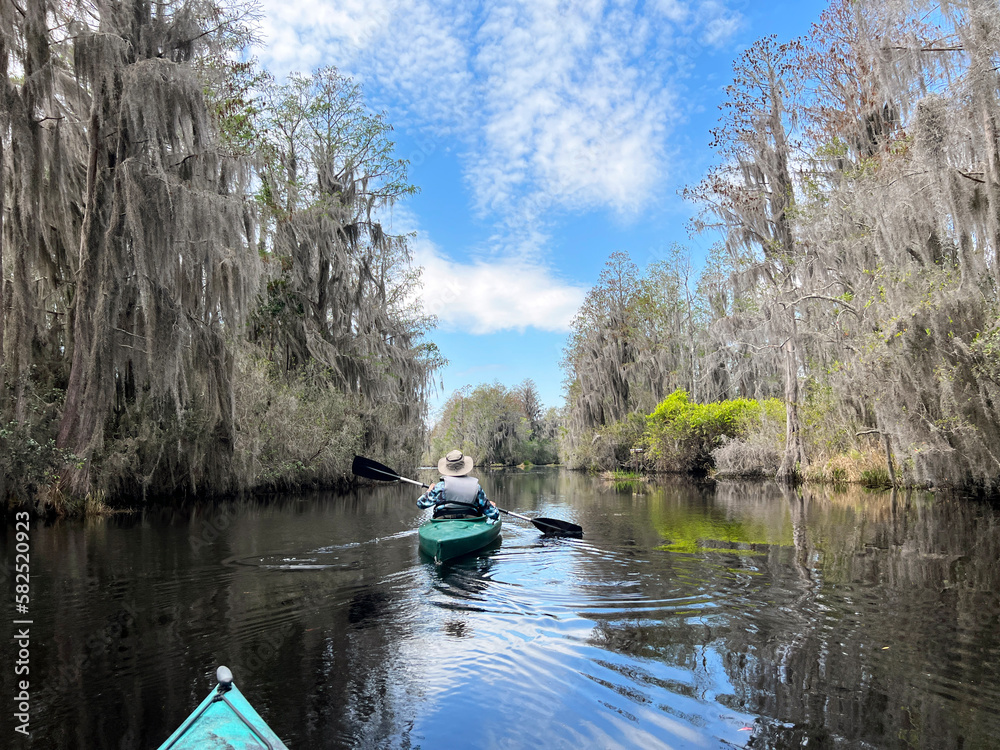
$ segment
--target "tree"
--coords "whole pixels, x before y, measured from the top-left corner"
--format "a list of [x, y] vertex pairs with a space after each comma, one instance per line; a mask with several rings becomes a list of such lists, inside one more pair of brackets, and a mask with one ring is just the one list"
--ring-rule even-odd
[[634, 367], [638, 353], [635, 340], [635, 305], [639, 290], [638, 270], [626, 253], [616, 252], [610, 256], [596, 286], [591, 289], [574, 319], [569, 343], [565, 353], [564, 366], [571, 378], [570, 418], [579, 429], [596, 427], [622, 418], [635, 407], [632, 398]]
[[640, 280], [638, 300], [638, 323], [641, 342], [638, 347], [641, 361], [650, 374], [654, 396], [680, 389], [688, 390], [693, 401], [698, 399], [700, 378], [698, 349], [704, 326], [703, 312], [692, 288], [694, 274], [687, 249], [679, 244], [672, 244], [662, 259], [650, 264]]
[[533, 380], [529, 378], [523, 381], [514, 391], [518, 399], [521, 406], [523, 416], [527, 420], [530, 431], [530, 437], [534, 438], [539, 427], [540, 421], [542, 417], [542, 406], [536, 386]]
[[274, 270], [261, 311], [254, 319], [256, 338], [266, 344], [283, 369], [291, 370], [312, 359], [329, 367], [340, 386], [371, 401], [390, 399], [403, 405], [414, 402], [427, 385], [429, 371], [439, 362], [435, 354], [415, 343], [432, 323], [413, 306], [408, 292], [420, 277], [411, 269], [406, 237], [389, 235], [381, 224], [380, 213], [417, 190], [407, 182], [405, 161], [394, 157], [389, 125], [382, 114], [370, 114], [358, 86], [332, 68], [324, 68], [309, 76], [293, 75], [287, 84], [268, 83], [262, 96], [260, 130], [268, 138], [267, 159], [262, 167], [260, 200], [264, 208], [264, 256]]
[[[266, 407], [293, 390], [320, 413], [344, 417], [326, 430], [345, 446], [364, 439], [412, 454], [422, 440], [427, 386], [441, 356], [422, 336], [433, 322], [412, 305], [408, 291], [417, 278], [404, 239], [383, 231], [378, 213], [415, 190], [406, 182], [405, 163], [393, 157], [385, 117], [367, 112], [358, 87], [329, 70], [277, 87], [241, 56], [252, 32], [253, 6], [227, 0], [95, 0], [87, 3], [33, 2], [0, 4], [0, 61], [6, 73], [0, 103], [0, 304], [0, 378], [5, 442], [14, 434], [27, 446], [48, 446], [29, 461], [33, 466], [70, 460], [58, 488], [46, 479], [48, 495], [81, 498], [90, 493], [225, 491], [266, 485], [291, 473], [234, 459], [234, 446], [269, 432], [264, 419], [238, 425], [234, 413], [251, 414], [247, 398]], [[294, 120], [300, 124], [291, 140], [267, 139], [262, 128]], [[301, 468], [325, 451], [321, 446], [282, 462]], [[338, 477], [332, 457], [326, 473], [300, 472], [307, 482]], [[274, 358], [278, 375], [262, 372], [259, 346]]]
[[[248, 222], [241, 184], [247, 173], [218, 154], [210, 114], [193, 60], [246, 39], [246, 11], [203, 2], [182, 2], [169, 5], [98, 0], [87, 15], [73, 14], [72, 59], [68, 53], [70, 38], [58, 39], [44, 25], [62, 29], [62, 5], [29, 3], [31, 20], [24, 30], [34, 51], [25, 58], [27, 133], [11, 148], [17, 162], [51, 170], [24, 185], [56, 197], [17, 196], [17, 203], [31, 210], [10, 228], [22, 252], [16, 252], [14, 333], [22, 383], [28, 344], [48, 325], [38, 323], [24, 279], [28, 263], [52, 269], [47, 277], [64, 304], [65, 327], [48, 328], [71, 358], [57, 443], [84, 459], [83, 470], [68, 473], [68, 489], [83, 494], [90, 486], [91, 460], [104, 444], [108, 418], [141, 402], [150, 419], [183, 422], [186, 408], [196, 401], [204, 411], [219, 448], [208, 453], [179, 441], [172, 461], [194, 483], [213, 474], [209, 465], [226, 447], [232, 428], [224, 328], [240, 324], [240, 297], [253, 289], [255, 258], [246, 254]], [[29, 139], [36, 145], [30, 160], [22, 150]], [[55, 229], [31, 230], [28, 224]], [[62, 126], [63, 118], [79, 125]]]
[[[719, 320], [714, 328], [720, 346], [737, 344], [758, 353], [779, 349], [787, 409], [786, 447], [777, 479], [792, 482], [806, 461], [799, 410], [799, 339], [796, 306], [798, 290], [797, 265], [801, 255], [796, 243], [792, 222], [795, 193], [789, 165], [793, 149], [786, 130], [788, 82], [791, 66], [791, 46], [778, 44], [774, 36], [756, 41], [734, 64], [734, 80], [727, 90], [722, 124], [713, 132], [715, 145], [724, 161], [698, 186], [685, 192], [687, 197], [700, 203], [721, 222], [726, 248], [738, 273], [732, 277], [737, 296], [753, 299], [757, 307], [751, 323], [746, 315]], [[696, 224], [700, 230], [711, 224], [704, 218]], [[757, 333], [758, 341], [751, 340], [747, 333]]]
[[513, 465], [524, 461], [524, 444], [529, 440], [529, 428], [518, 389], [510, 390], [498, 382], [472, 387], [468, 386], [453, 393], [446, 402], [430, 436], [430, 458], [443, 455], [453, 449], [458, 448], [475, 458], [477, 465], [486, 466], [493, 464]]
[[906, 482], [995, 487], [999, 462], [992, 448], [998, 438], [992, 334], [997, 305], [997, 222], [996, 122], [1000, 84], [994, 63], [988, 62], [1000, 37], [1000, 12], [995, 3], [972, 1], [933, 6], [922, 2], [864, 3], [858, 7], [852, 55], [867, 62], [899, 118], [876, 156], [848, 169], [831, 187], [810, 228], [811, 241], [852, 299], [857, 324], [844, 328], [841, 350], [850, 347], [830, 377], [838, 393], [861, 400], [889, 452], [891, 443], [902, 456]]

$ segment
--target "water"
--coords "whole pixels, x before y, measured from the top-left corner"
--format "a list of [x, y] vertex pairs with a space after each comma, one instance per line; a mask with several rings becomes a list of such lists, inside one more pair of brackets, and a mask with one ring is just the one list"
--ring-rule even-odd
[[[20, 741], [8, 706], [0, 715], [0, 746], [43, 748], [157, 747], [211, 689], [216, 665], [227, 664], [244, 693], [291, 748], [660, 748], [992, 748], [1000, 745], [1000, 514], [990, 505], [927, 495], [826, 491], [784, 492], [774, 485], [720, 485], [716, 490], [673, 481], [643, 489], [610, 486], [585, 475], [549, 469], [487, 475], [482, 484], [503, 508], [578, 522], [587, 532], [582, 540], [542, 538], [533, 527], [505, 519], [502, 542], [480, 555], [440, 566], [418, 555], [416, 529], [425, 517], [408, 486], [381, 486], [346, 495], [314, 494], [37, 526], [31, 528], [31, 743]], [[5, 703], [15, 694], [11, 638], [4, 639], [0, 686]], [[14, 565], [12, 526], [3, 544], [3, 560]]]

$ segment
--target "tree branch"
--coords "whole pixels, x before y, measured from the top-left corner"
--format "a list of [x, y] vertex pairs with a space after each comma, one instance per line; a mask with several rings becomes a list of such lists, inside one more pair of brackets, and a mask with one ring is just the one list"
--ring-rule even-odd
[[959, 169], [955, 169], [959, 174], [964, 177], [980, 184], [986, 184], [986, 181], [972, 175], [976, 173], [967, 173]]
[[842, 299], [825, 295], [817, 294], [809, 294], [801, 296], [797, 299], [790, 302], [778, 302], [784, 308], [796, 305], [801, 302], [810, 299], [817, 299], [832, 302], [842, 306], [857, 317], [858, 313], [855, 307]]

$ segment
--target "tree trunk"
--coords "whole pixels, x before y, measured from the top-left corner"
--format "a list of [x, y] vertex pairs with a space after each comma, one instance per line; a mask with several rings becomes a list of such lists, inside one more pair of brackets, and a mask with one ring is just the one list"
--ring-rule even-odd
[[[33, 302], [29, 280], [27, 256], [29, 252], [36, 252], [38, 247], [37, 228], [34, 222], [29, 219], [24, 234], [23, 244], [13, 254], [12, 281], [12, 313], [10, 317], [13, 331], [12, 361], [11, 365], [15, 398], [14, 418], [19, 425], [23, 425], [27, 416], [27, 394], [25, 389], [29, 375], [33, 334], [33, 316], [30, 312]], [[37, 215], [37, 209], [33, 207], [29, 212]]]
[[890, 484], [894, 489], [897, 485], [893, 459], [889, 434], [883, 430], [882, 435], [883, 442], [887, 464], [887, 468]]
[[94, 343], [93, 298], [98, 279], [100, 261], [101, 231], [96, 217], [102, 179], [98, 168], [101, 145], [100, 127], [102, 100], [101, 91], [94, 96], [89, 127], [89, 153], [85, 208], [81, 231], [77, 282], [70, 311], [73, 348], [64, 408], [57, 438], [57, 447], [68, 448], [85, 461], [84, 469], [68, 469], [62, 479], [71, 492], [85, 493], [89, 482], [89, 461], [88, 448], [96, 421], [96, 415], [87, 412], [84, 396], [87, 390], [87, 375], [92, 358], [92, 347]]
[[[4, 237], [4, 217], [6, 208], [5, 201], [5, 171], [6, 158], [5, 145], [0, 134], [0, 394], [5, 394], [5, 366], [4, 333], [7, 320], [5, 286], [3, 267], [3, 254], [6, 248]], [[5, 54], [4, 45], [0, 41], [0, 54]], [[0, 418], [4, 417], [5, 409], [0, 408]]]
[[798, 367], [794, 332], [795, 325], [793, 320], [793, 335], [788, 338], [782, 347], [785, 354], [785, 391], [786, 413], [786, 443], [784, 455], [776, 477], [779, 482], [793, 483], [798, 480], [801, 467], [805, 461], [805, 453], [798, 410], [799, 398]]

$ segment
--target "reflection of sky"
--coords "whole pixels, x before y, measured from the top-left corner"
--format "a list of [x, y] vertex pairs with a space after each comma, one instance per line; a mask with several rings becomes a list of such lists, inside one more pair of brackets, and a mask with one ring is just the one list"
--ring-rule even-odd
[[[741, 745], [750, 734], [739, 731], [754, 719], [715, 702], [716, 696], [735, 693], [714, 644], [686, 643], [679, 653], [698, 653], [698, 658], [673, 662], [669, 649], [652, 658], [615, 650], [624, 643], [616, 635], [633, 627], [679, 629], [678, 638], [712, 631], [697, 626], [712, 605], [685, 597], [654, 599], [645, 585], [657, 572], [645, 570], [620, 548], [597, 541], [545, 540], [532, 529], [505, 521], [503, 544], [487, 558], [437, 566], [427, 563], [420, 575], [421, 614], [399, 652], [422, 703], [410, 739], [430, 747], [458, 746], [553, 747], [716, 747], [716, 736]], [[554, 485], [534, 515], [568, 518], [574, 514]], [[488, 492], [511, 482], [487, 478], [483, 478]], [[613, 630], [611, 642], [601, 639], [602, 624]]]

